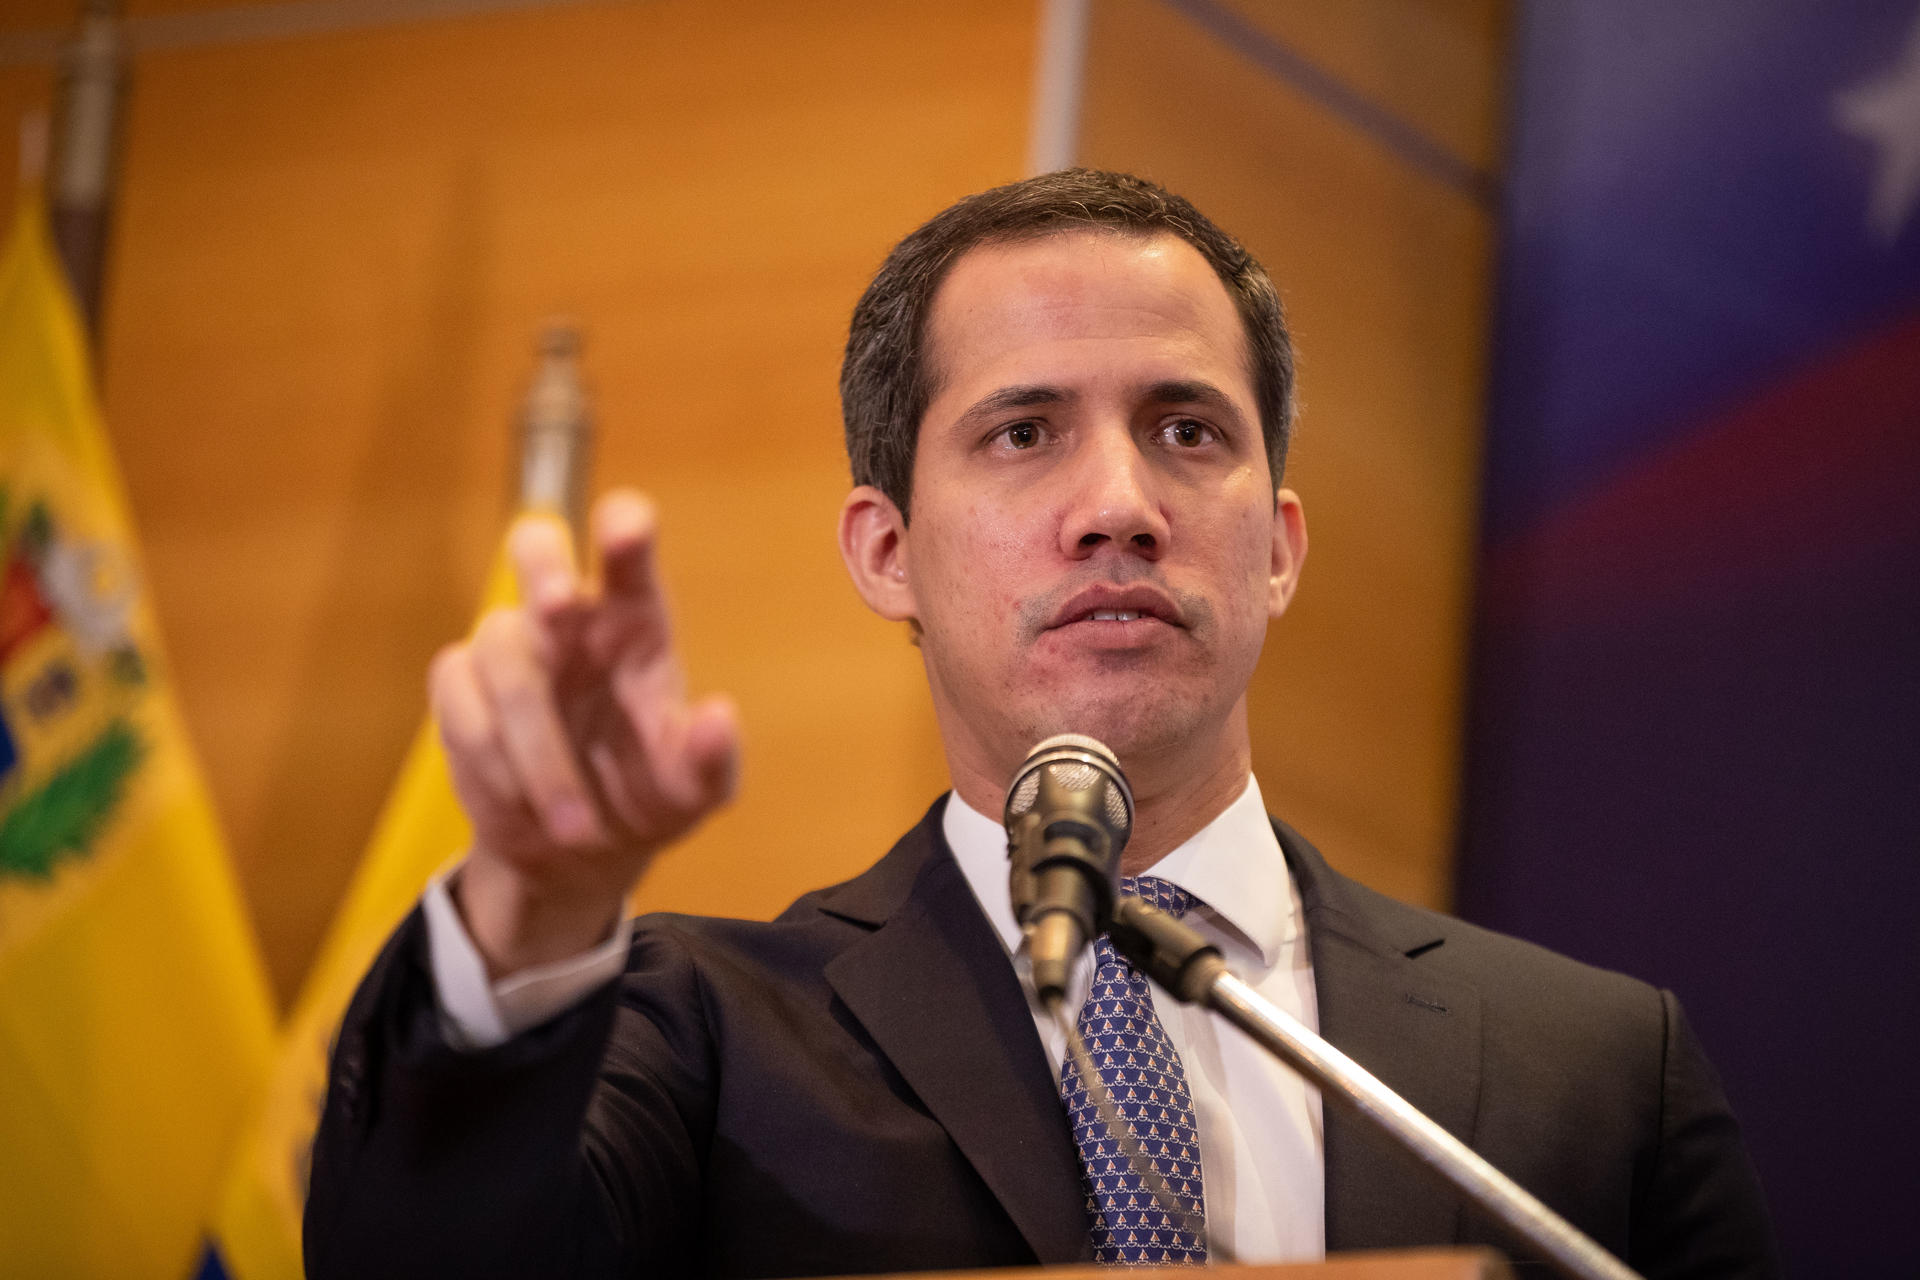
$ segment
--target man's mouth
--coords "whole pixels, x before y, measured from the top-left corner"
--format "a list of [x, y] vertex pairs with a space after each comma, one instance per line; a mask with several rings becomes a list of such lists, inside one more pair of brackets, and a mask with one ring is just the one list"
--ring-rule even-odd
[[1127, 587], [1096, 585], [1077, 592], [1054, 611], [1047, 625], [1051, 630], [1079, 623], [1120, 623], [1157, 622], [1179, 627], [1185, 625], [1180, 609], [1172, 598], [1157, 588], [1138, 584]]

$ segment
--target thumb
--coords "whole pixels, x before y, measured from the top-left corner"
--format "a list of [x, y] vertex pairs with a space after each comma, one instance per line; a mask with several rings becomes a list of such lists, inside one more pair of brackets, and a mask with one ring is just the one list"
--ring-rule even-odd
[[713, 695], [691, 709], [685, 741], [687, 759], [702, 807], [712, 807], [730, 799], [738, 784], [740, 745], [737, 708], [729, 698]]

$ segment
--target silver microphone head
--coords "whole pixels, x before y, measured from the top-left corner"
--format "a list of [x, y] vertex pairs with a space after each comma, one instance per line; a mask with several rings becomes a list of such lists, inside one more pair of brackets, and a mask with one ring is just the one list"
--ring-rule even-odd
[[1086, 798], [1094, 801], [1093, 811], [1103, 816], [1116, 847], [1124, 845], [1130, 835], [1135, 807], [1131, 791], [1114, 753], [1097, 739], [1072, 733], [1053, 735], [1036, 745], [1016, 771], [1008, 791], [1002, 823], [1010, 829], [1033, 808], [1038, 799], [1043, 775], [1061, 792], [1078, 793], [1100, 788], [1100, 793]]
[[1008, 833], [1009, 891], [1016, 918], [1027, 935], [1032, 986], [1044, 1003], [1064, 998], [1073, 959], [1108, 925], [1116, 892], [1122, 851], [1130, 836], [1134, 812], [1132, 793], [1113, 753], [1104, 744], [1083, 735], [1065, 734], [1044, 739], [1029, 754], [1010, 783], [1003, 819]]

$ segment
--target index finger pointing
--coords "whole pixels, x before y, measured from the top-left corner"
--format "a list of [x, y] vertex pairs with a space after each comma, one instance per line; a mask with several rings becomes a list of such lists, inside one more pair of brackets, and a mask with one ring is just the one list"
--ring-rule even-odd
[[603, 591], [608, 599], [630, 604], [653, 604], [658, 592], [653, 559], [657, 530], [657, 513], [651, 501], [633, 490], [619, 490], [608, 493], [595, 506], [592, 519], [595, 542], [600, 554], [600, 569]]

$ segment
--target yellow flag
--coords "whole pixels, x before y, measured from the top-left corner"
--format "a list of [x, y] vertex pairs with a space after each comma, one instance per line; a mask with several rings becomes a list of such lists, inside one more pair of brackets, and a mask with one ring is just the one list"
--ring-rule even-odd
[[238, 1127], [271, 1057], [272, 1010], [262, 971], [208, 799], [166, 685], [155, 623], [141, 588], [130, 520], [93, 396], [85, 343], [37, 198], [22, 207], [0, 266], [0, 1275], [182, 1279], [191, 1274]]
[[[287, 1025], [263, 1101], [242, 1142], [216, 1218], [216, 1259], [235, 1280], [297, 1280], [301, 1276], [300, 1225], [306, 1191], [309, 1153], [325, 1091], [330, 1044], [352, 994], [385, 941], [419, 897], [431, 875], [469, 844], [471, 829], [457, 803], [435, 725], [429, 720], [418, 732], [357, 871]], [[513, 603], [513, 575], [502, 556], [490, 576], [483, 609]]]

